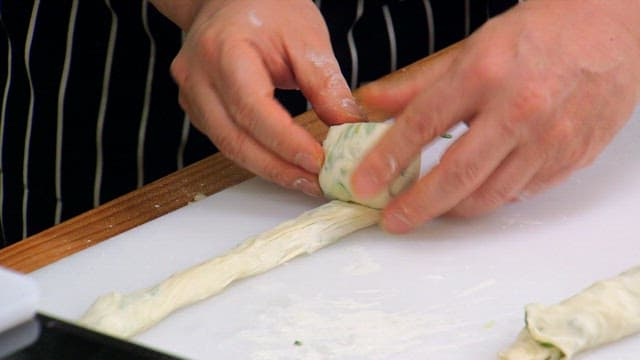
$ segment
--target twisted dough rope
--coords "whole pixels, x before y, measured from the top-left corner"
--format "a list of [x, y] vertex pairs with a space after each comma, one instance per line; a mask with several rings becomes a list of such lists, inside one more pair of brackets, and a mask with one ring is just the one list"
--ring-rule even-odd
[[[357, 200], [352, 197], [348, 185], [351, 173], [370, 147], [374, 145], [390, 125], [383, 123], [355, 123], [332, 127], [324, 144], [326, 160], [320, 175], [324, 183], [323, 190], [328, 197], [347, 201], [335, 200], [283, 223], [270, 230], [250, 238], [225, 254], [175, 274], [157, 285], [128, 294], [115, 292], [101, 296], [89, 309], [79, 321], [80, 325], [114, 336], [124, 338], [131, 337], [151, 327], [178, 309], [210, 297], [221, 292], [232, 282], [267, 271], [302, 254], [310, 254], [339, 240], [350, 233], [377, 223], [381, 212], [371, 207], [345, 202]], [[415, 180], [419, 174], [419, 162], [414, 162], [391, 187], [368, 205], [382, 207], [394, 195]]]
[[234, 281], [267, 271], [302, 254], [309, 254], [336, 241], [352, 232], [377, 223], [380, 211], [363, 206], [339, 201], [333, 201], [305, 213], [294, 219], [287, 221], [270, 230], [248, 239], [240, 245], [223, 255], [181, 272], [177, 273], [155, 286], [129, 294], [111, 293], [100, 297], [85, 314], [79, 322], [83, 326], [118, 337], [131, 337], [149, 328], [176, 310], [217, 294]]

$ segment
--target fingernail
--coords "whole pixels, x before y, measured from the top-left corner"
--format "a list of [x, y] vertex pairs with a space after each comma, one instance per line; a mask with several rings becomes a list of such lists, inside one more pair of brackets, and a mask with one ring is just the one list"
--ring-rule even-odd
[[388, 171], [386, 174], [389, 179], [386, 180], [390, 180], [390, 177], [394, 174], [395, 174], [398, 169], [398, 163], [394, 156], [391, 154], [385, 154], [385, 157], [387, 161]]
[[293, 161], [299, 166], [312, 173], [319, 173], [321, 166], [321, 160], [317, 159], [310, 155], [305, 153], [297, 153]]
[[297, 190], [301, 191], [306, 194], [311, 196], [318, 197], [322, 197], [322, 191], [317, 183], [315, 183], [307, 179], [303, 178], [298, 178], [293, 182], [292, 187]]
[[381, 225], [386, 231], [393, 233], [403, 233], [411, 231], [415, 227], [413, 223], [411, 223], [404, 213], [400, 211], [394, 211], [389, 214], [383, 218]]
[[341, 104], [342, 108], [350, 115], [355, 117], [359, 119], [364, 119], [365, 117], [364, 111], [361, 108], [353, 98], [346, 98], [342, 99]]

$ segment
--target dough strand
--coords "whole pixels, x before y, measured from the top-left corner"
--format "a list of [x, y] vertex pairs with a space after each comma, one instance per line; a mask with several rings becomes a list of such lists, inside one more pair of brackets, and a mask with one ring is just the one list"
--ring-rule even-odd
[[[228, 253], [176, 274], [155, 286], [129, 294], [111, 293], [100, 297], [79, 321], [81, 325], [118, 337], [131, 337], [149, 328], [176, 310], [219, 293], [229, 284], [240, 279], [267, 271], [301, 254], [309, 254], [336, 241], [353, 232], [377, 223], [381, 212], [373, 207], [381, 208], [395, 195], [418, 177], [419, 159], [411, 165], [410, 170], [403, 172], [397, 181], [375, 199], [375, 204], [366, 204], [372, 207], [336, 200], [305, 213], [257, 236], [250, 238]], [[330, 184], [348, 184], [351, 173], [364, 154], [391, 125], [383, 123], [353, 123], [331, 127], [324, 145], [327, 160], [319, 176]], [[332, 185], [323, 189], [327, 197], [336, 198], [327, 188], [336, 188]], [[349, 196], [340, 200], [360, 201]], [[350, 194], [350, 188], [344, 191]]]
[[348, 234], [377, 223], [379, 219], [379, 211], [364, 206], [338, 201], [332, 201], [324, 205], [304, 213], [297, 218], [285, 222], [274, 228], [249, 239], [227, 253], [174, 275], [157, 285], [150, 288], [129, 294], [111, 293], [100, 297], [78, 322], [82, 325], [113, 336], [125, 338], [133, 336], [149, 328], [176, 310], [207, 298], [220, 292], [232, 282], [267, 271], [302, 254], [309, 254], [337, 241]]

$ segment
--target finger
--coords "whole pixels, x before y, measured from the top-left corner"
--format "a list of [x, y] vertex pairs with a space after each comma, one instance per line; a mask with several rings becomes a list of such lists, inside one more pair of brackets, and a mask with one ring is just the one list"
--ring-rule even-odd
[[[472, 117], [478, 101], [472, 95], [464, 96], [468, 91], [460, 82], [446, 75], [438, 81], [428, 90], [418, 95], [397, 118], [395, 123], [380, 141], [369, 153], [355, 171], [351, 181], [356, 195], [363, 197], [370, 197], [376, 195], [404, 170], [418, 154], [425, 145], [460, 121]], [[461, 101], [452, 101], [459, 98]]]
[[459, 52], [460, 46], [455, 46], [441, 53], [437, 53], [416, 63], [410, 65], [380, 79], [367, 84], [358, 89], [355, 95], [360, 105], [366, 110], [367, 118], [372, 121], [384, 120], [398, 115], [422, 89], [429, 88], [447, 72]]
[[257, 175], [287, 188], [298, 190], [313, 196], [321, 196], [322, 192], [317, 180], [317, 176], [285, 161], [265, 148], [232, 121], [214, 92], [204, 82], [198, 82], [190, 88], [191, 100], [187, 102], [192, 118], [199, 119], [198, 123], [207, 125], [203, 127], [209, 129], [206, 134], [227, 157], [253, 173]]
[[523, 200], [528, 199], [560, 183], [569, 177], [575, 170], [567, 168], [566, 169], [550, 174], [544, 172], [537, 174], [529, 181], [523, 189], [519, 197], [519, 199]]
[[453, 145], [445, 154], [438, 165], [407, 191], [393, 200], [384, 211], [382, 225], [385, 229], [391, 232], [407, 232], [421, 224], [450, 210], [481, 186], [516, 146], [517, 140], [513, 137], [507, 136], [500, 126], [496, 126], [495, 121], [490, 121], [494, 114], [488, 113], [483, 115], [483, 119], [476, 119], [468, 132]]
[[[577, 155], [586, 152], [593, 153], [588, 149], [578, 144], [572, 144], [570, 145], [565, 142], [562, 147], [557, 147], [547, 155], [547, 160], [536, 174], [528, 183], [522, 193], [522, 198], [528, 198], [549, 188], [561, 182], [567, 178], [575, 171], [585, 166], [584, 155]], [[552, 147], [549, 143], [546, 147]]]
[[328, 43], [312, 48], [307, 45], [305, 49], [293, 50], [304, 54], [291, 59], [295, 78], [302, 92], [312, 105], [314, 110], [324, 122], [331, 125], [349, 122], [362, 121], [365, 117], [363, 112], [356, 102]]
[[188, 116], [191, 124], [203, 134], [207, 134], [208, 132], [204, 124], [201, 120], [199, 116], [193, 116], [194, 112], [194, 109], [189, 100], [189, 95], [183, 90], [188, 88], [191, 84], [186, 57], [182, 48], [171, 64], [171, 74], [179, 88], [178, 97], [178, 102], [180, 106]]
[[541, 155], [536, 146], [527, 146], [513, 151], [481, 186], [465, 199], [456, 205], [452, 210], [448, 212], [448, 215], [468, 217], [480, 215], [496, 209], [502, 205], [521, 198], [525, 192], [525, 188], [540, 170], [545, 162], [545, 157]]
[[274, 86], [272, 81], [258, 54], [253, 50], [240, 47], [229, 51], [238, 53], [232, 54], [222, 59], [220, 78], [212, 79], [221, 97], [228, 114], [247, 134], [257, 140], [263, 147], [276, 154], [286, 161], [290, 162], [312, 173], [318, 173], [323, 160], [323, 151], [319, 143], [307, 132], [295, 123], [289, 114], [273, 96]]
[[194, 114], [193, 105], [192, 107], [187, 97], [182, 90], [180, 90], [178, 100], [180, 106], [184, 111], [187, 115], [190, 123], [199, 131], [204, 134], [208, 133], [207, 129], [205, 128], [199, 118], [195, 118], [191, 115]]

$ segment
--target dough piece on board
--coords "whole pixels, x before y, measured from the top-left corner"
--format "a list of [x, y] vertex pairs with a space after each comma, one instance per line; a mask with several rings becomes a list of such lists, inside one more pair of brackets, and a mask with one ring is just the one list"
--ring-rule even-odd
[[532, 304], [527, 306], [525, 318], [526, 327], [512, 346], [499, 355], [502, 360], [544, 360], [571, 359], [575, 354], [625, 337], [640, 331], [640, 265], [627, 271], [616, 277], [598, 282], [574, 296], [558, 304], [547, 306]]
[[380, 214], [375, 208], [381, 208], [390, 198], [416, 179], [419, 174], [419, 158], [392, 185], [389, 189], [371, 201], [338, 194], [344, 186], [349, 194], [348, 181], [351, 173], [369, 148], [374, 145], [391, 125], [383, 123], [356, 123], [332, 127], [324, 144], [325, 154], [325, 165], [320, 175], [320, 181], [329, 184], [322, 189], [328, 197], [354, 202], [361, 202], [371, 207], [335, 200], [250, 239], [226, 254], [176, 274], [156, 286], [129, 294], [113, 293], [100, 297], [85, 314], [80, 321], [81, 325], [119, 337], [131, 337], [143, 331], [178, 309], [217, 294], [233, 281], [264, 272], [302, 254], [309, 254], [342, 238], [350, 233], [378, 222]]
[[231, 282], [267, 271], [299, 255], [312, 253], [319, 249], [328, 245], [357, 230], [373, 225], [379, 221], [379, 211], [365, 206], [338, 201], [332, 201], [324, 205], [304, 213], [296, 218], [285, 222], [270, 230], [248, 239], [240, 245], [223, 255], [181, 272], [177, 273], [156, 286], [129, 294], [111, 293], [100, 297], [85, 314], [79, 322], [83, 326], [118, 337], [131, 337], [147, 329], [176, 310], [219, 293]]
[[[373, 123], [349, 123], [330, 127], [327, 137], [323, 143], [325, 154], [325, 161], [319, 175], [320, 186], [327, 197], [340, 200], [362, 204], [375, 208], [382, 208], [389, 202], [391, 198], [403, 191], [419, 177], [420, 169], [420, 160], [419, 156], [398, 176], [386, 190], [372, 198], [361, 198], [354, 195], [350, 183], [350, 179], [357, 166], [368, 152], [391, 127], [390, 123]], [[391, 159], [390, 167], [398, 166]]]

